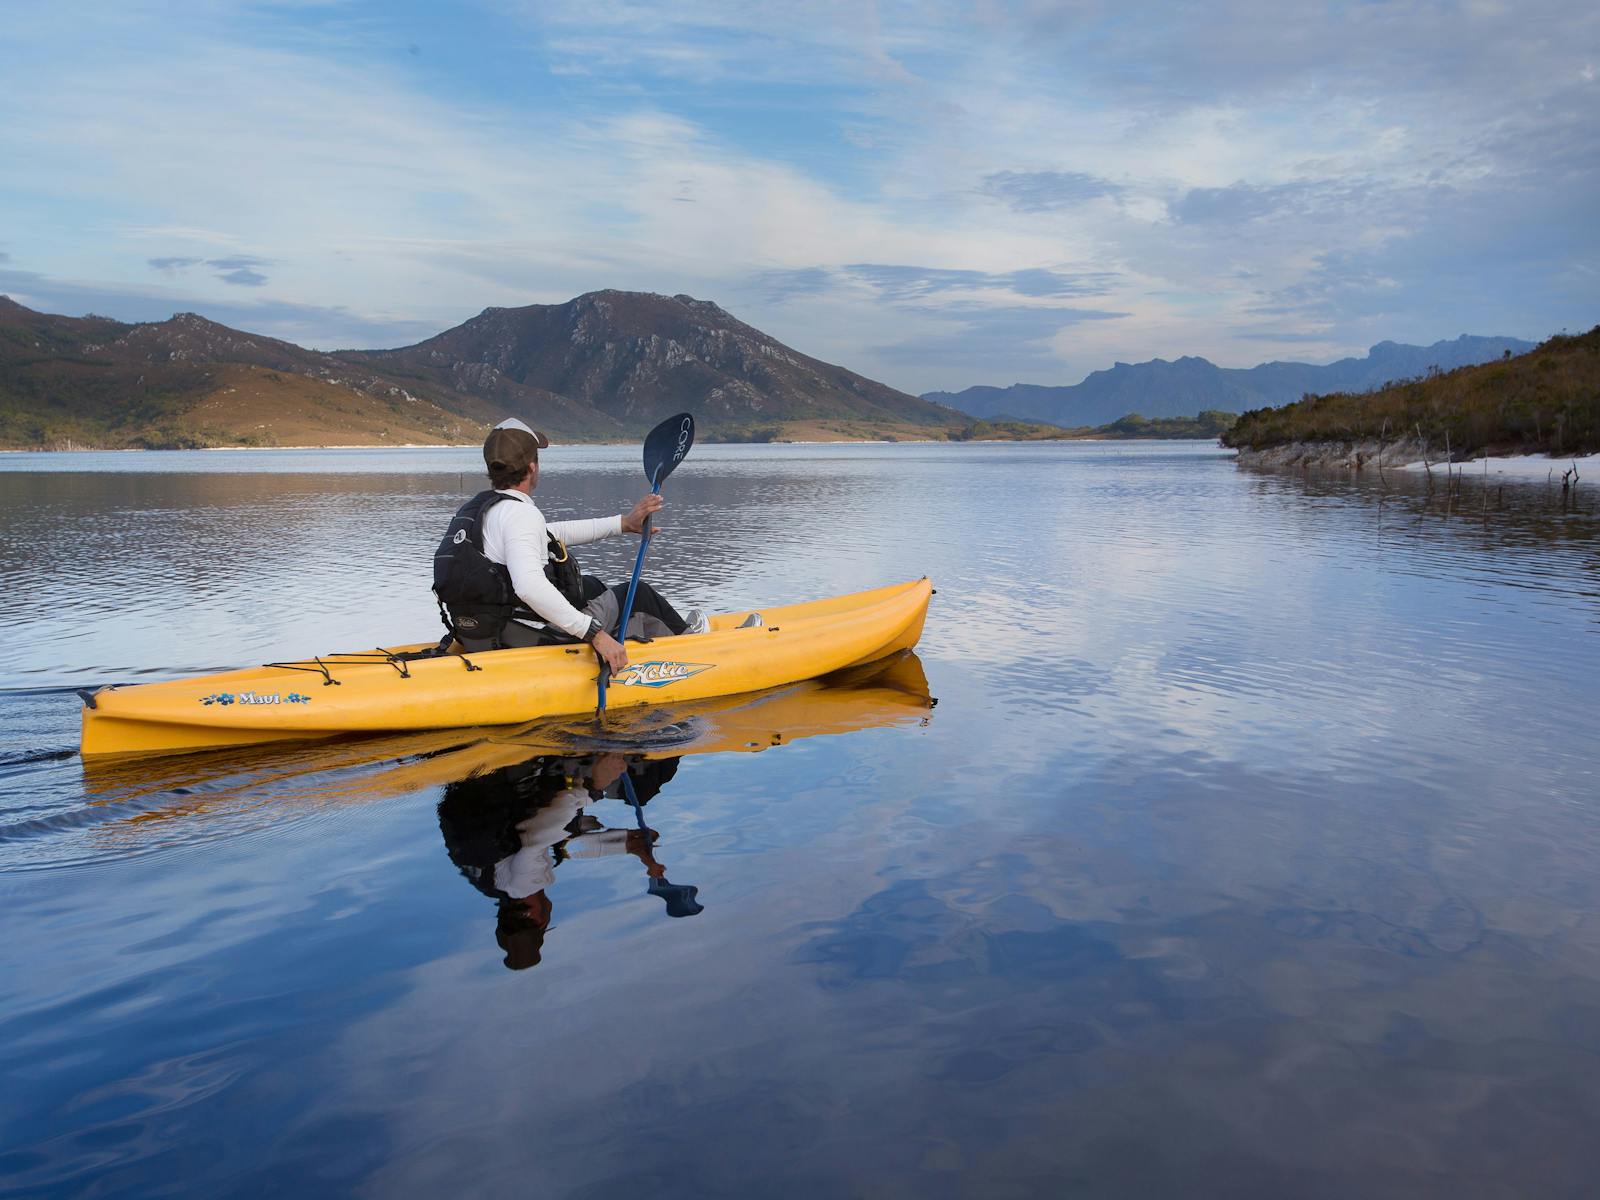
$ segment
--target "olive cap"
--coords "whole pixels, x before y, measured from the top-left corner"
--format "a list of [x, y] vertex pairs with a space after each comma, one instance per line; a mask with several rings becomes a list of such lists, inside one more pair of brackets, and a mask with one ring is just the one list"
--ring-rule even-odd
[[495, 427], [486, 438], [483, 449], [485, 463], [491, 471], [512, 470], [524, 470], [537, 457], [537, 451], [549, 446], [549, 440], [543, 433], [532, 429], [516, 418], [509, 418]]

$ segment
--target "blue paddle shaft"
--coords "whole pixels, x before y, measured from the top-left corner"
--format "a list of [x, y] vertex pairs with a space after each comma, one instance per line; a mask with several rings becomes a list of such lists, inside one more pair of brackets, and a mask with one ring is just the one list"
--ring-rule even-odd
[[[635, 565], [622, 611], [617, 634], [619, 641], [625, 639], [625, 632], [633, 607], [643, 564], [650, 541], [653, 517], [646, 517], [642, 529], [641, 544], [637, 553]], [[657, 480], [652, 487], [651, 495], [660, 495], [661, 483]]]
[[[644, 561], [650, 541], [653, 518], [647, 517], [643, 524], [641, 542], [615, 636], [619, 642], [625, 642], [627, 625], [630, 618]], [[605, 713], [607, 686], [609, 672], [602, 659], [598, 685], [597, 715]], [[662, 481], [658, 478], [653, 484], [651, 495], [659, 495]]]
[[[694, 441], [694, 422], [692, 414], [685, 412], [671, 417], [657, 425], [646, 437], [643, 452], [645, 475], [651, 482], [651, 495], [659, 495], [664, 481], [684, 458]], [[622, 609], [616, 635], [619, 641], [625, 643], [627, 625], [631, 616], [644, 560], [651, 537], [651, 519], [647, 517], [642, 525], [641, 542], [633, 573]], [[609, 669], [601, 657], [598, 684], [597, 719], [604, 717]]]
[[635, 812], [638, 828], [648, 831], [642, 811], [642, 807], [639, 801], [627, 768], [622, 775], [622, 781], [626, 800]]

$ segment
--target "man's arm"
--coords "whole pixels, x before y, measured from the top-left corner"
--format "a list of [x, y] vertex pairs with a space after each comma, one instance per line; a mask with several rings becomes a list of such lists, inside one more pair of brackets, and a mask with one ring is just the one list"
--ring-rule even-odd
[[624, 829], [606, 829], [575, 835], [565, 843], [566, 855], [571, 858], [597, 858], [631, 852], [630, 837], [631, 831]]
[[623, 670], [628, 661], [625, 647], [590, 617], [572, 606], [544, 573], [547, 551], [546, 525], [538, 508], [530, 503], [498, 504], [489, 511], [489, 520], [505, 522], [499, 528], [505, 562], [518, 597], [550, 626], [591, 644], [613, 673]]
[[547, 558], [546, 524], [537, 508], [529, 503], [503, 503], [490, 510], [489, 517], [501, 521], [502, 550], [515, 592], [525, 605], [551, 626], [577, 638], [587, 638], [592, 622], [589, 616], [573, 607], [545, 575], [544, 569]]
[[642, 534], [644, 521], [662, 509], [663, 501], [659, 495], [652, 494], [644, 497], [626, 514], [611, 517], [550, 523], [548, 531], [569, 546], [582, 545], [621, 533]]
[[585, 545], [623, 532], [623, 516], [616, 515], [603, 518], [570, 520], [548, 523], [548, 532], [569, 546]]

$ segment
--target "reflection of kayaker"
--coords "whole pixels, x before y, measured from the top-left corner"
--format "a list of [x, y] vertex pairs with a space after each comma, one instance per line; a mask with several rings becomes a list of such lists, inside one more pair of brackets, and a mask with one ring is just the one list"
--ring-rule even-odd
[[[498, 901], [497, 938], [509, 969], [522, 969], [538, 964], [553, 910], [547, 889], [555, 882], [555, 867], [570, 859], [596, 858], [625, 853], [638, 858], [647, 871], [649, 893], [665, 899], [669, 916], [685, 916], [700, 912], [694, 888], [671, 884], [653, 853], [658, 834], [642, 823], [642, 807], [677, 771], [677, 759], [630, 763], [622, 754], [609, 753], [590, 759], [541, 757], [449, 784], [438, 808], [440, 826], [450, 858], [475, 888]], [[630, 791], [637, 797], [638, 829], [609, 829], [585, 809], [596, 800]]]

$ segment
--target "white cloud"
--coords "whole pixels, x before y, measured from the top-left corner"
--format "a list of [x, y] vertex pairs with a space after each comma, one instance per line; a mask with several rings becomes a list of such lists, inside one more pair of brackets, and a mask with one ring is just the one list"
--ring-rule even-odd
[[[1581, 5], [1548, 3], [1529, 13], [1480, 4], [1448, 21], [1424, 3], [1298, 13], [1238, 0], [1199, 18], [1165, 9], [1114, 22], [1100, 4], [977, 14], [946, 6], [538, 4], [501, 6], [523, 33], [482, 53], [526, 57], [529, 73], [569, 72], [532, 109], [369, 53], [359, 25], [259, 37], [260, 9], [206, 8], [179, 22], [132, 4], [91, 25], [72, 10], [31, 11], [14, 30], [18, 119], [0, 125], [0, 221], [30, 235], [9, 245], [16, 269], [123, 290], [160, 282], [151, 260], [258, 258], [273, 266], [233, 280], [186, 278], [200, 300], [260, 293], [261, 302], [350, 312], [361, 322], [452, 323], [488, 305], [552, 301], [606, 285], [704, 295], [810, 352], [917, 390], [989, 380], [1019, 353], [1030, 325], [960, 323], [976, 302], [1002, 314], [1077, 302], [1006, 284], [909, 300], [842, 269], [862, 262], [1024, 280], [1030, 270], [1105, 277], [1094, 307], [1131, 316], [1065, 325], [1044, 357], [1030, 349], [1029, 378], [1058, 383], [1113, 360], [1198, 352], [1234, 365], [1276, 356], [1284, 334], [1324, 334], [1329, 355], [1387, 336], [1423, 340], [1462, 332], [1439, 322], [1471, 320], [1479, 332], [1539, 334], [1593, 315], [1596, 235], [1579, 202], [1598, 182], [1590, 87], [1598, 19]], [[1515, 268], [1494, 254], [1484, 212], [1515, 213], [1535, 181], [1549, 237]], [[972, 337], [970, 375], [873, 348], [916, 345], [941, 335]], [[1467, 275], [1481, 265], [1473, 305], [1429, 306], [1424, 284], [1446, 264]], [[813, 270], [820, 284], [804, 295], [778, 293], [761, 280]]]

